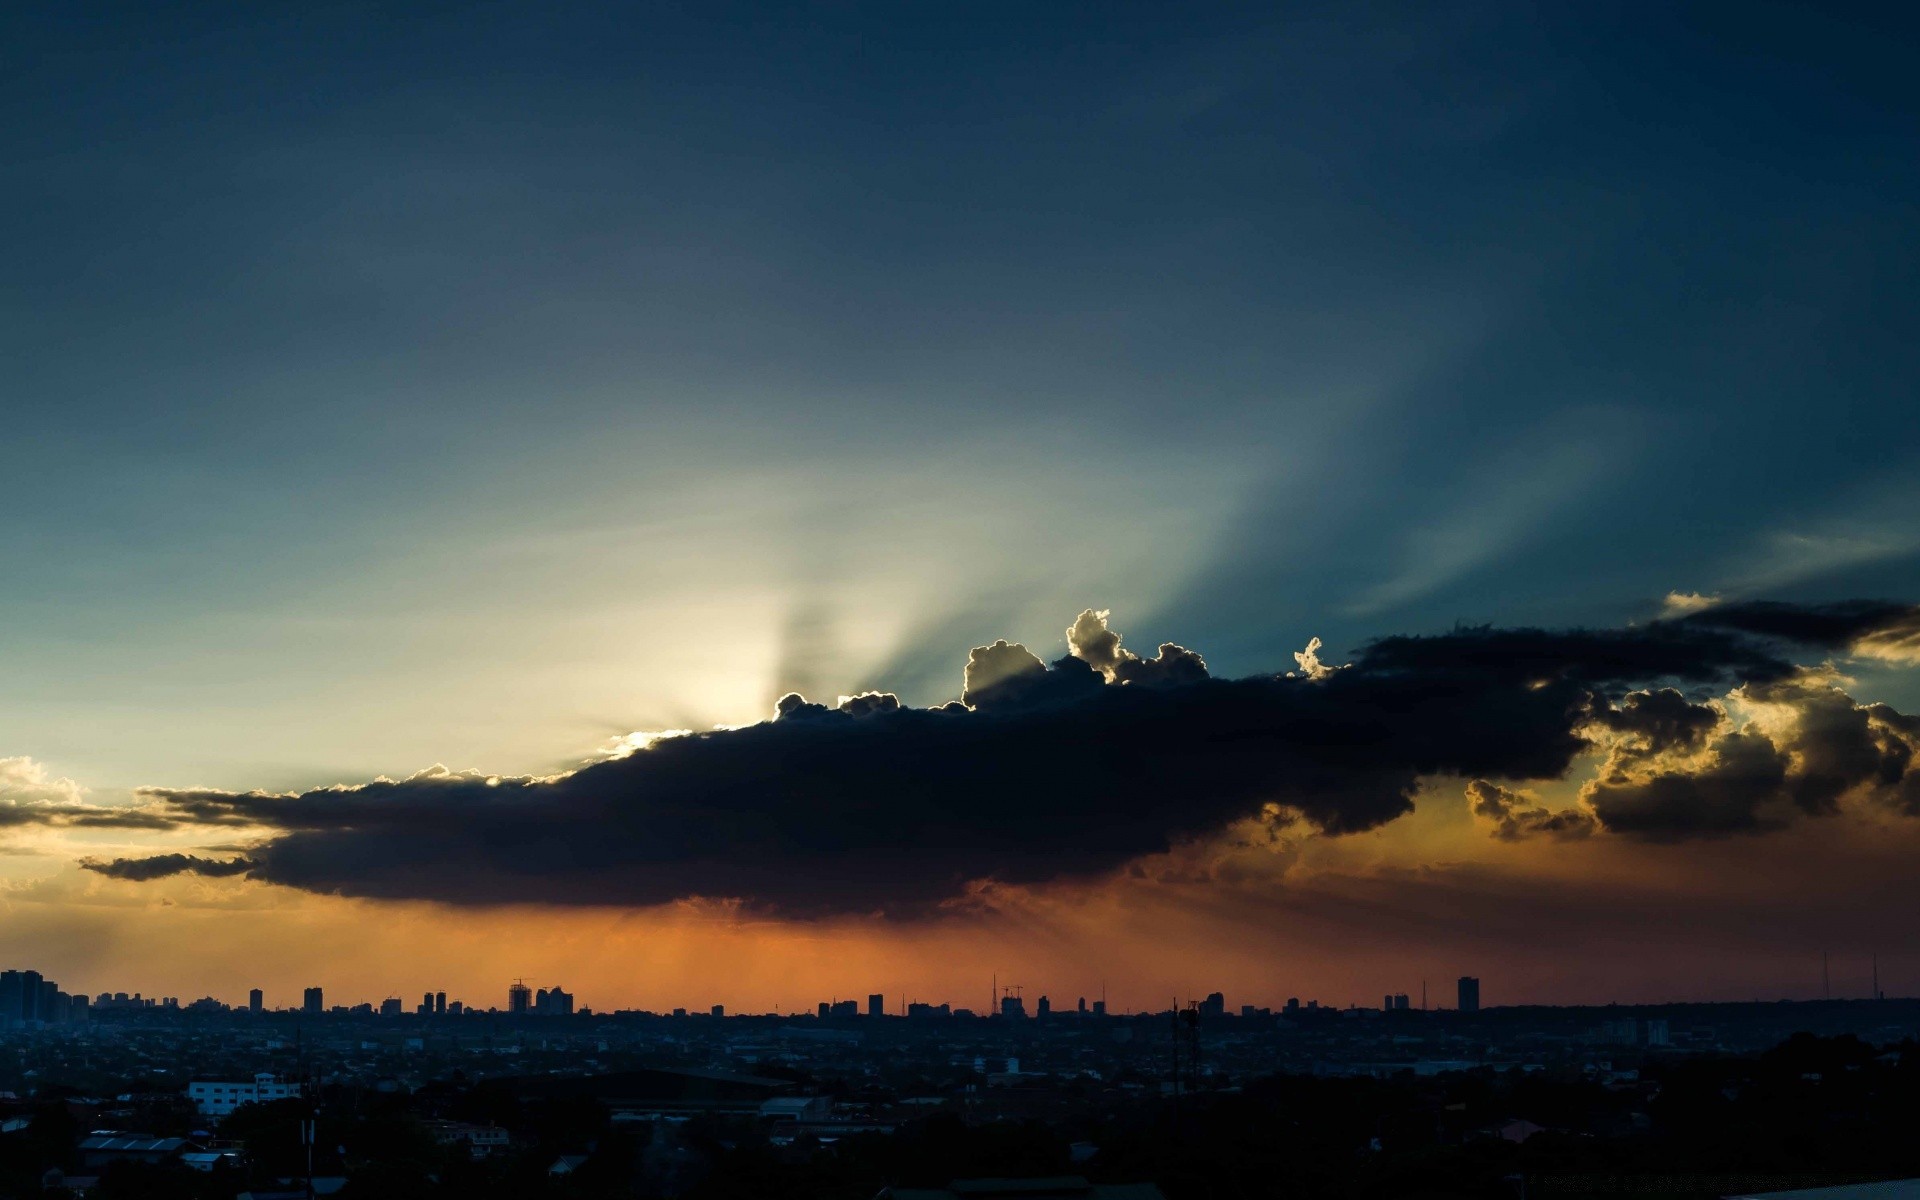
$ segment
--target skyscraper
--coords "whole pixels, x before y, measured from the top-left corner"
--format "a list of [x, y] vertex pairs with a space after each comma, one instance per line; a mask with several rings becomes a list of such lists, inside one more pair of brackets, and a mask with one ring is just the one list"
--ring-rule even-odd
[[324, 1010], [323, 989], [319, 987], [309, 987], [304, 990], [303, 999], [303, 1011], [308, 1014], [321, 1014]]
[[876, 993], [868, 995], [867, 1002], [867, 1016], [872, 1017], [880, 1017], [884, 1015], [885, 1009], [885, 1001], [884, 994]]
[[15, 970], [0, 971], [0, 1029], [12, 1028], [22, 1020], [24, 1009], [24, 978], [22, 972]]
[[509, 987], [508, 998], [508, 1010], [510, 1014], [519, 1015], [525, 1015], [529, 1010], [532, 999], [532, 991], [522, 981], [516, 981]]
[[1480, 1008], [1480, 982], [1477, 977], [1463, 976], [1458, 981], [1458, 994], [1457, 1007], [1460, 1012], [1477, 1012]]
[[434, 1011], [435, 1015], [444, 1015], [447, 1011], [447, 997], [444, 991], [435, 992], [433, 997]]
[[250, 990], [248, 1000], [248, 1010], [253, 1013], [259, 1013], [263, 1011], [263, 989], [255, 988]]

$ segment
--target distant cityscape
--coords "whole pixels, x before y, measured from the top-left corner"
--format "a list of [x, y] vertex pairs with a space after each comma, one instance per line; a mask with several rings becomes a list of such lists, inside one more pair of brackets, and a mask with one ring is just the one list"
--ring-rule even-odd
[[[85, 1022], [92, 1010], [173, 1009], [196, 1012], [245, 1012], [291, 1011], [267, 1007], [264, 989], [250, 989], [244, 1009], [207, 996], [182, 1004], [178, 997], [147, 997], [138, 992], [103, 992], [91, 1000], [84, 994], [70, 995], [35, 970], [0, 971], [0, 1021], [12, 1027], [22, 1024], [56, 1025]], [[457, 1016], [485, 1011], [516, 1016], [561, 1017], [593, 1014], [591, 1009], [576, 1007], [576, 996], [559, 986], [534, 989], [518, 979], [508, 986], [505, 1009], [473, 1007], [443, 991], [427, 992], [409, 1009], [400, 997], [388, 996], [376, 1005], [371, 1002], [328, 1007], [323, 986], [306, 987], [297, 1011], [306, 1015]], [[903, 1001], [897, 1013], [889, 1013], [884, 993], [871, 993], [863, 1005], [856, 999], [819, 1001], [815, 1013], [820, 1020], [898, 1016], [915, 1019], [942, 1018], [971, 1019], [981, 1015], [971, 1008]], [[996, 988], [998, 1007], [989, 1014], [1009, 1019], [1096, 1018], [1108, 1016], [1107, 1000], [1079, 997], [1073, 1009], [1056, 1011], [1047, 995], [1039, 996], [1030, 1015], [1018, 987]], [[1480, 1010], [1479, 979], [1463, 976], [1458, 980], [1455, 1007], [1464, 1013]], [[1199, 1017], [1218, 1018], [1229, 1014], [1224, 994], [1217, 991], [1188, 1005]], [[1278, 1012], [1284, 1016], [1323, 1011], [1319, 1001], [1289, 998]], [[1406, 1010], [1412, 1006], [1408, 994], [1385, 995], [1381, 1011]], [[1241, 1005], [1237, 1014], [1243, 1018], [1272, 1017], [1274, 1008]], [[724, 1005], [714, 1004], [704, 1014], [718, 1019], [727, 1015]], [[690, 1010], [676, 1007], [670, 1015], [686, 1018]]]
[[[494, 1014], [516, 1017], [567, 1017], [596, 1015], [563, 986], [534, 987], [519, 979], [507, 985], [504, 1006], [482, 1006], [450, 998], [444, 989], [423, 993], [414, 1004], [392, 995], [377, 1002], [328, 1005], [324, 986], [305, 987], [298, 1006], [269, 1006], [264, 989], [252, 988], [244, 1005], [232, 1005], [209, 996], [185, 1002], [174, 996], [146, 996], [139, 992], [102, 992], [94, 997], [67, 993], [37, 970], [0, 970], [0, 1029], [85, 1023], [93, 1012], [168, 1010], [203, 1013], [296, 1013], [308, 1016], [443, 1017]], [[902, 999], [890, 1006], [885, 993], [870, 993], [863, 999], [821, 999], [809, 1013], [821, 1021], [882, 1018], [971, 1020], [992, 1017], [1021, 1020], [1097, 1019], [1109, 1016], [1108, 1000], [1078, 996], [1071, 1007], [1056, 1007], [1048, 994], [1038, 996], [1030, 1011], [1022, 988], [994, 984], [995, 1005], [985, 1009]], [[1231, 1009], [1223, 992], [1149, 1012], [1191, 1011], [1199, 1019], [1311, 1018], [1334, 1013], [1365, 1014], [1449, 1010], [1470, 1015], [1482, 1011], [1481, 979], [1463, 975], [1456, 980], [1451, 1005], [1429, 1004], [1424, 984], [1417, 1002], [1411, 993], [1385, 993], [1377, 1009], [1361, 1005], [1329, 1006], [1313, 999], [1288, 998], [1279, 1008], [1244, 1003]], [[732, 1013], [721, 1003], [698, 1009], [677, 1007], [657, 1013], [644, 1009], [600, 1010], [600, 1015], [804, 1018], [810, 1011]], [[1876, 972], [1872, 998], [1883, 999]]]
[[[1102, 997], [1062, 1003], [993, 981], [994, 1003], [973, 1008], [888, 999], [884, 993], [821, 1001], [796, 1014], [729, 1013], [726, 1008], [594, 1011], [564, 987], [508, 981], [501, 1003], [477, 1006], [436, 988], [413, 999], [329, 1006], [323, 985], [303, 988], [297, 1004], [269, 1008], [266, 989], [251, 988], [243, 1005], [131, 994], [70, 995], [39, 971], [0, 971], [0, 1132], [74, 1113], [71, 1129], [11, 1143], [34, 1170], [78, 1196], [113, 1175], [126, 1195], [189, 1171], [212, 1200], [244, 1194], [304, 1200], [307, 1170], [333, 1188], [357, 1172], [377, 1175], [407, 1129], [450, 1177], [468, 1171], [520, 1197], [519, 1174], [552, 1181], [593, 1162], [657, 1178], [647, 1195], [684, 1195], [693, 1178], [725, 1174], [731, 1155], [709, 1131], [800, 1171], [817, 1156], [880, 1153], [872, 1139], [944, 1127], [967, 1139], [1018, 1126], [1055, 1145], [1044, 1162], [1141, 1178], [1157, 1170], [1127, 1158], [1130, 1139], [1153, 1134], [1155, 1110], [1227, 1112], [1249, 1095], [1298, 1113], [1280, 1098], [1294, 1090], [1337, 1103], [1345, 1086], [1373, 1087], [1382, 1112], [1418, 1099], [1441, 1122], [1380, 1133], [1371, 1116], [1346, 1134], [1353, 1154], [1423, 1154], [1436, 1136], [1444, 1148], [1491, 1156], [1489, 1171], [1510, 1173], [1508, 1145], [1553, 1146], [1540, 1131], [1573, 1131], [1624, 1148], [1661, 1118], [1662, 1093], [1693, 1064], [1716, 1071], [1813, 1033], [1878, 1070], [1897, 1071], [1884, 1048], [1920, 1045], [1920, 1001], [1894, 999], [1590, 1007], [1488, 1006], [1480, 977], [1460, 976], [1438, 1004], [1432, 990], [1384, 993], [1376, 1007], [1291, 998], [1278, 1007], [1231, 1003], [1222, 990], [1150, 1012], [1114, 1012]], [[313, 1112], [335, 1131], [316, 1144], [311, 1167], [298, 1131]], [[1574, 1089], [1589, 1107], [1562, 1111], [1540, 1088]], [[1112, 1121], [1135, 1122], [1134, 1132], [1088, 1142], [1086, 1131]]]

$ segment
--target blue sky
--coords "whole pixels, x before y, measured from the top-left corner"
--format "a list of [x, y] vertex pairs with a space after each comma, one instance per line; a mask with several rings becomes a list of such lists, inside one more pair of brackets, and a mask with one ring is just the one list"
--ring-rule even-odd
[[1280, 668], [1314, 634], [1334, 648], [1460, 622], [1611, 624], [1654, 616], [1669, 589], [1810, 600], [1916, 594], [1920, 573], [1914, 27], [1883, 8], [1762, 6], [1243, 6], [572, 6], [335, 4], [290, 15], [242, 6], [21, 6], [1, 16], [3, 476], [0, 521], [0, 755], [28, 755], [104, 794], [141, 784], [298, 787], [446, 763], [512, 772], [564, 767], [618, 732], [756, 720], [780, 691], [894, 687], [918, 703], [957, 695], [967, 647], [1007, 636], [1056, 654], [1074, 612], [1105, 606], [1135, 645], [1177, 639], [1227, 675]]

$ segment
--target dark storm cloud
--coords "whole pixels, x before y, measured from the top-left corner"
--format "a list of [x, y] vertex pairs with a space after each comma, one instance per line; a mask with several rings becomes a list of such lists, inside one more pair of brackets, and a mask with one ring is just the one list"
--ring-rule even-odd
[[1642, 753], [1655, 754], [1692, 750], [1700, 747], [1709, 733], [1724, 719], [1724, 713], [1715, 705], [1692, 702], [1675, 688], [1663, 688], [1658, 690], [1629, 693], [1617, 707], [1610, 705], [1596, 709], [1592, 717], [1596, 724], [1632, 740]]
[[1863, 643], [1920, 649], [1920, 605], [1868, 599], [1821, 605], [1801, 605], [1764, 601], [1753, 601], [1714, 606], [1683, 619], [1679, 624], [1710, 627], [1775, 638], [1830, 650], [1850, 649]]
[[245, 874], [254, 865], [246, 859], [220, 860], [208, 859], [182, 853], [172, 853], [138, 859], [83, 860], [80, 865], [87, 870], [118, 879], [142, 882], [184, 874], [192, 874], [211, 877], [224, 877]]
[[[145, 794], [179, 822], [266, 826], [277, 834], [249, 854], [251, 877], [315, 891], [460, 903], [655, 904], [692, 896], [729, 897], [791, 915], [924, 912], [986, 878], [1017, 884], [1096, 874], [1252, 817], [1276, 814], [1333, 836], [1373, 829], [1406, 813], [1423, 776], [1471, 778], [1470, 802], [1499, 838], [1577, 838], [1601, 829], [1655, 840], [1758, 830], [1831, 810], [1850, 789], [1911, 796], [1913, 732], [1900, 714], [1864, 708], [1779, 653], [1777, 623], [1752, 631], [1681, 620], [1613, 631], [1462, 628], [1440, 636], [1380, 639], [1337, 670], [1306, 652], [1300, 673], [1212, 679], [1197, 655], [1169, 644], [1151, 661], [1126, 652], [1099, 612], [1087, 611], [1067, 631], [1071, 653], [1050, 664], [1015, 642], [976, 647], [964, 667], [963, 702], [916, 709], [881, 691], [822, 705], [789, 693], [766, 723], [658, 740], [647, 749], [554, 778], [500, 778], [444, 771], [295, 795], [152, 789]], [[1583, 792], [1584, 808], [1551, 812], [1495, 781], [1564, 779], [1579, 755], [1597, 748], [1607, 763]], [[1784, 713], [1779, 736], [1732, 728], [1712, 696], [1728, 689]], [[109, 863], [108, 874], [160, 869]]]

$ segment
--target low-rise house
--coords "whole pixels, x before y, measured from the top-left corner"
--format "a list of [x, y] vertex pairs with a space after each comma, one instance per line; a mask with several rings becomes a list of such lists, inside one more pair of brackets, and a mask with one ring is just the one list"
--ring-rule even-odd
[[142, 1135], [130, 1135], [109, 1131], [100, 1131], [81, 1140], [78, 1147], [83, 1165], [88, 1168], [97, 1168], [116, 1161], [159, 1163], [175, 1157], [186, 1150], [195, 1148], [183, 1138], [153, 1138]]

